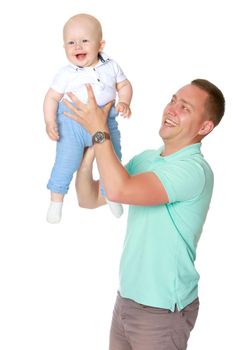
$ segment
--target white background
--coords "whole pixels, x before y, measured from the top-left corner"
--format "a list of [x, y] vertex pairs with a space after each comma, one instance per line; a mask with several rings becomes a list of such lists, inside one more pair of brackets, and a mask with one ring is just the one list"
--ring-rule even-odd
[[233, 125], [232, 116], [232, 19], [229, 1], [200, 1], [164, 0], [159, 2], [146, 0], [140, 2], [99, 0], [61, 1], [8, 1], [0, 9], [1, 109], [0, 157], [1, 171], [0, 296], [0, 350], [64, 350], [83, 349], [102, 350], [107, 349], [112, 310], [118, 285], [118, 267], [125, 231], [127, 208], [124, 217], [119, 220], [113, 218], [107, 207], [90, 211], [78, 208], [73, 182], [65, 202], [62, 222], [58, 225], [48, 225], [45, 220], [49, 197], [46, 185], [54, 158], [55, 144], [45, 135], [42, 108], [43, 98], [55, 73], [66, 61], [62, 46], [62, 28], [65, 21], [75, 13], [86, 12], [97, 17], [102, 23], [107, 53], [121, 65], [134, 87], [133, 114], [131, 120], [120, 120], [124, 163], [137, 153], [148, 148], [157, 148], [162, 144], [157, 134], [163, 107], [177, 89], [196, 78], [206, 78], [216, 84], [225, 93], [227, 108], [223, 122], [204, 142], [202, 150], [215, 172], [215, 189], [210, 210], [198, 248], [196, 265], [200, 275], [200, 294], [201, 306], [198, 321], [189, 342], [189, 350], [204, 349], [233, 349], [232, 328], [232, 233], [232, 172], [231, 168], [232, 156], [231, 134]]

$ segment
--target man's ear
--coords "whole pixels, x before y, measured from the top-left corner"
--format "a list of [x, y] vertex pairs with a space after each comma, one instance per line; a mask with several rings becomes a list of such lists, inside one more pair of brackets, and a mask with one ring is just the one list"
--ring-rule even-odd
[[103, 50], [105, 46], [105, 40], [101, 40], [100, 42], [100, 46], [99, 50], [100, 52], [103, 51]]
[[205, 121], [204, 121], [201, 128], [198, 133], [198, 134], [202, 136], [206, 136], [208, 134], [214, 129], [214, 125], [213, 121], [209, 120]]

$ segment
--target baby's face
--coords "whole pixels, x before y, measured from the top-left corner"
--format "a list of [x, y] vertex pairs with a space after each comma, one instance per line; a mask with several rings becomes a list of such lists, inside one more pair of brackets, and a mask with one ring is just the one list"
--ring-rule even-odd
[[70, 62], [75, 65], [81, 67], [91, 67], [95, 66], [98, 62], [98, 53], [103, 49], [104, 43], [101, 39], [98, 28], [97, 28], [96, 24], [84, 19], [80, 20], [74, 20], [67, 24], [64, 31], [64, 46], [67, 57]]

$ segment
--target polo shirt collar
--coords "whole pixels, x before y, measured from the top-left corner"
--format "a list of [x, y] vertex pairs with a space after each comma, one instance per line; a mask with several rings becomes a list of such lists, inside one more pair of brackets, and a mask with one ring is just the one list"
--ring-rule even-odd
[[[100, 53], [99, 54], [99, 60], [95, 67], [91, 67], [92, 68], [97, 68], [97, 67], [101, 66], [110, 60], [109, 56], [106, 53], [102, 52]], [[75, 65], [71, 63], [70, 62], [70, 66], [74, 69], [78, 71], [79, 70], [91, 69], [90, 68], [90, 67], [80, 67]]]
[[180, 159], [184, 158], [197, 154], [201, 154], [201, 150], [200, 149], [202, 144], [201, 143], [196, 143], [185, 147], [176, 152], [171, 154], [167, 156], [161, 156], [161, 154], [164, 148], [163, 145], [159, 150], [159, 155], [162, 159], [167, 160]]

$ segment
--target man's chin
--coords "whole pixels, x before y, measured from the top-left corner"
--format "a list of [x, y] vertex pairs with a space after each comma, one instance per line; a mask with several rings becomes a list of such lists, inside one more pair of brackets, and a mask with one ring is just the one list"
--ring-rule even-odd
[[161, 127], [159, 131], [159, 136], [163, 139], [167, 137], [168, 136], [166, 130], [165, 131], [163, 127]]

